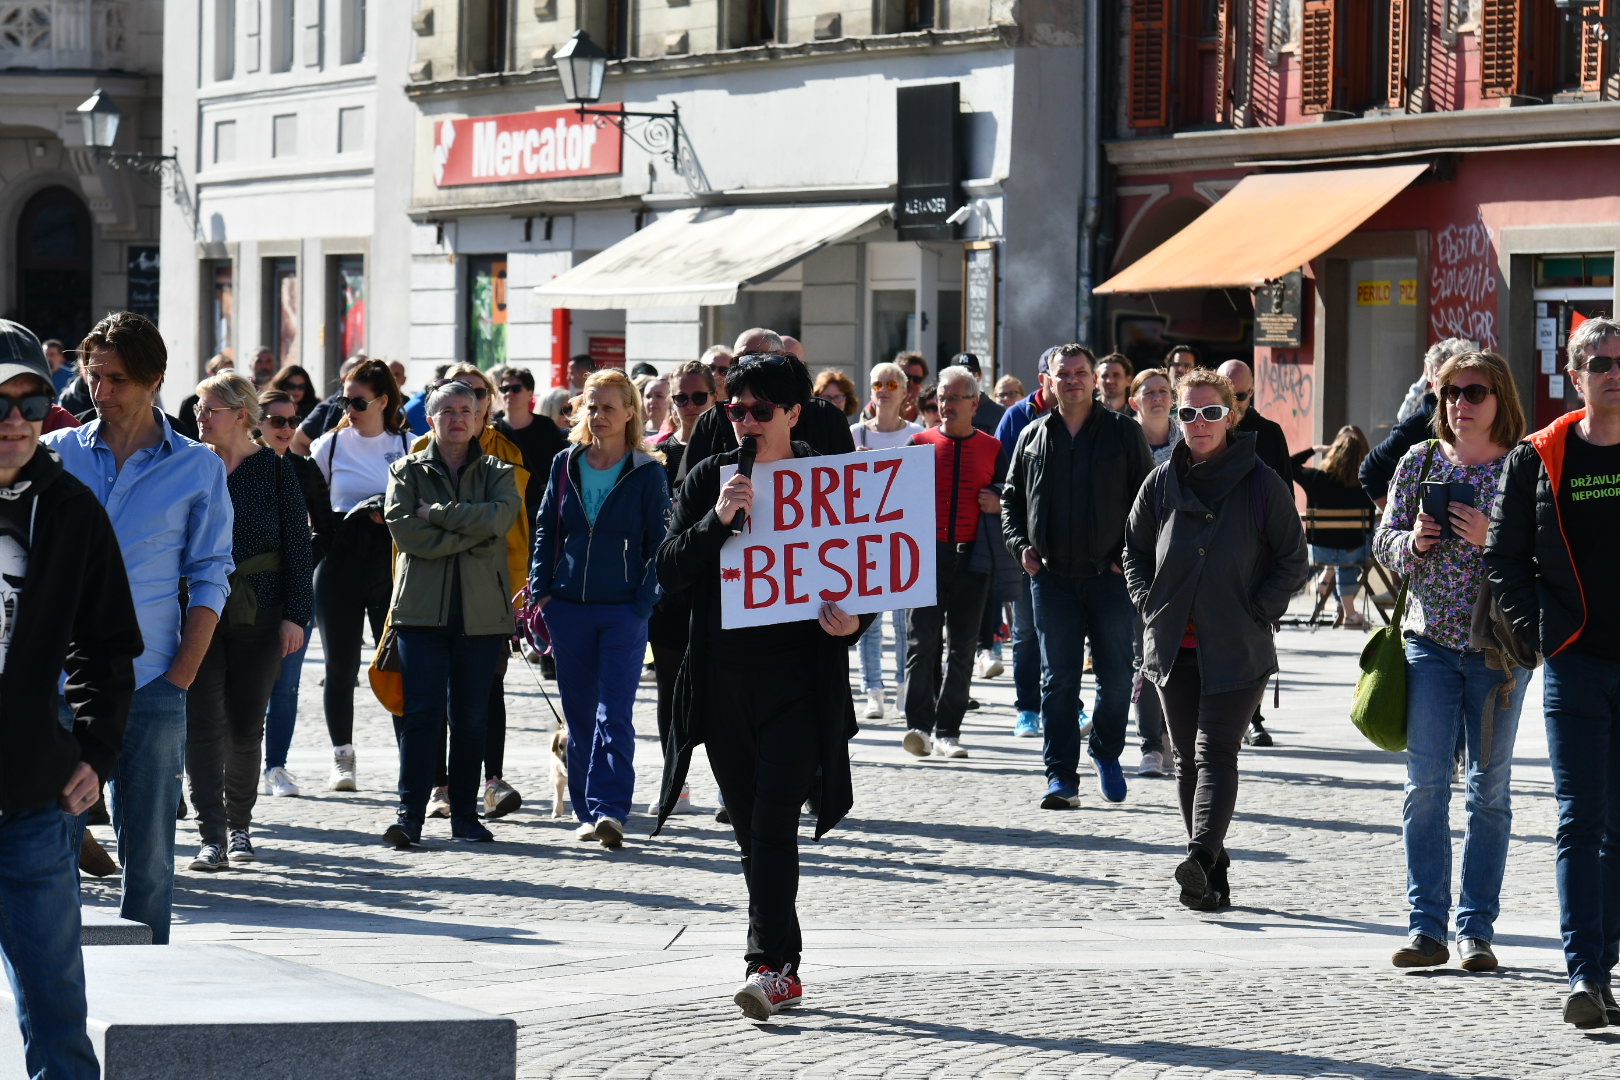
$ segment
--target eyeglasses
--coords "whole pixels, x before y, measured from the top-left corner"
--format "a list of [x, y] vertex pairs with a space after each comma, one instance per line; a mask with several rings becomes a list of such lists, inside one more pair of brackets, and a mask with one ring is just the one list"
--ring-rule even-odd
[[366, 411], [369, 404], [377, 399], [367, 399], [354, 397], [352, 398], [340, 398], [339, 400], [345, 409], [352, 409], [356, 412], [362, 413]]
[[528, 388], [521, 384], [504, 384], [499, 387], [500, 394], [506, 395], [517, 394]]
[[751, 415], [754, 420], [759, 423], [766, 423], [770, 421], [779, 405], [768, 402], [757, 402], [751, 406], [738, 403], [728, 403], [723, 407], [729, 420], [735, 423], [744, 422]]
[[1176, 410], [1177, 419], [1184, 424], [1189, 424], [1201, 419], [1209, 423], [1217, 423], [1225, 419], [1233, 411], [1228, 407], [1222, 404], [1212, 404], [1201, 407], [1182, 406]]
[[1440, 397], [1448, 404], [1456, 402], [1459, 397], [1464, 399], [1471, 404], [1478, 404], [1484, 401], [1486, 397], [1494, 393], [1494, 389], [1485, 384], [1473, 384], [1465, 387], [1454, 384], [1447, 384], [1440, 389]]
[[1620, 362], [1620, 358], [1599, 356], [1588, 358], [1579, 370], [1595, 374], [1603, 374], [1609, 372], [1616, 364]]
[[460, 382], [456, 379], [447, 379], [434, 382], [428, 387], [430, 391], [439, 389], [452, 383], [457, 383], [466, 387], [474, 396], [477, 401], [485, 401], [489, 396], [490, 392], [487, 386], [476, 386]]
[[[893, 392], [898, 390], [902, 387], [899, 381], [891, 380], [876, 381], [871, 384], [871, 387], [874, 391], [882, 389]], [[922, 381], [918, 378], [917, 382]]]
[[284, 384], [282, 388], [287, 391], [291, 392], [295, 391], [302, 392], [309, 390], [309, 384], [306, 382], [289, 382]]
[[17, 399], [0, 397], [0, 422], [9, 419], [14, 409], [20, 413], [24, 420], [32, 422], [42, 421], [48, 416], [52, 402], [51, 397], [46, 395], [30, 395]]
[[693, 406], [702, 408], [708, 405], [711, 396], [709, 391], [698, 391], [690, 394], [682, 393], [673, 394], [671, 399], [676, 406], [681, 407]]
[[261, 426], [277, 429], [286, 429], [295, 427], [297, 423], [297, 417], [286, 417], [278, 415], [266, 415], [261, 418]]
[[712, 363], [708, 366], [710, 371], [713, 375], [724, 377], [729, 370], [729, 365], [724, 365]]
[[1247, 401], [1251, 396], [1253, 391], [1234, 391], [1234, 398], [1238, 401]]
[[978, 399], [971, 395], [956, 395], [942, 394], [937, 397], [937, 402], [941, 404], [972, 401], [976, 401]]
[[236, 411], [232, 408], [228, 407], [214, 407], [212, 408], [199, 404], [193, 407], [193, 413], [198, 421], [204, 421], [211, 413], [220, 412], [231, 412]]
[[910, 384], [914, 386], [920, 385], [924, 382], [925, 376], [921, 375], [907, 373], [907, 379]]

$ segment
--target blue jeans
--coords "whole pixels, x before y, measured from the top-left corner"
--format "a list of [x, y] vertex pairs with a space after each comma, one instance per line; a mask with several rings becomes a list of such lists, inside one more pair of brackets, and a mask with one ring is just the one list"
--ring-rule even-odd
[[399, 727], [398, 814], [403, 821], [420, 830], [426, 806], [444, 759], [442, 733], [449, 726], [448, 781], [452, 823], [476, 820], [485, 734], [491, 691], [506, 635], [468, 635], [439, 628], [399, 627], [398, 638], [404, 708]]
[[1514, 668], [1517, 684], [1506, 705], [1496, 702], [1488, 747], [1484, 747], [1483, 711], [1504, 680], [1503, 672], [1487, 668], [1483, 652], [1452, 650], [1418, 634], [1406, 636], [1408, 752], [1403, 821], [1411, 931], [1445, 942], [1452, 899], [1449, 807], [1454, 756], [1460, 732], [1466, 743], [1467, 763], [1463, 784], [1465, 819], [1456, 923], [1456, 937], [1492, 941], [1512, 821], [1510, 794], [1511, 764], [1521, 706], [1531, 672]]
[[1548, 746], [1558, 810], [1556, 837], [1556, 873], [1565, 956], [1571, 984], [1585, 978], [1607, 987], [1620, 950], [1620, 665], [1568, 649], [1545, 660], [1544, 700]]
[[[879, 613], [859, 640], [858, 645], [864, 692], [869, 693], [883, 693], [882, 652], [883, 639], [882, 628], [883, 614]], [[894, 631], [895, 645], [894, 683], [897, 688], [904, 682], [906, 609], [898, 609], [888, 613]]]
[[1047, 780], [1078, 786], [1080, 684], [1088, 639], [1091, 645], [1097, 689], [1089, 748], [1092, 757], [1116, 761], [1124, 748], [1133, 674], [1132, 633], [1134, 615], [1122, 574], [1111, 572], [1083, 579], [1043, 570], [1030, 578], [1034, 618], [1040, 645], [1042, 682], [1041, 713], [1045, 726], [1045, 763]]
[[1360, 582], [1361, 566], [1370, 559], [1370, 540], [1353, 549], [1344, 549], [1312, 544], [1307, 547], [1311, 564], [1320, 567], [1335, 567], [1336, 593], [1341, 599], [1355, 594]]
[[301, 679], [302, 667], [314, 628], [312, 624], [305, 628], [304, 642], [297, 651], [282, 658], [279, 675], [272, 689], [265, 722], [264, 770], [285, 766], [297, 719], [297, 700]]
[[[0, 953], [17, 1005], [17, 1017], [24, 1041], [26, 1069], [29, 1076], [82, 1080], [101, 1076], [86, 1026], [85, 978], [82, 960], [78, 870], [77, 820], [53, 806], [0, 816]], [[171, 837], [174, 807], [169, 808]]]
[[559, 694], [569, 735], [567, 762], [571, 804], [580, 823], [610, 817], [622, 823], [627, 819], [633, 798], [635, 736], [631, 717], [647, 639], [647, 620], [637, 616], [629, 604], [579, 604], [554, 597], [546, 603], [542, 613], [550, 634], [556, 659]]
[[1020, 711], [1037, 712], [1041, 709], [1041, 650], [1034, 619], [1030, 580], [1028, 574], [1020, 574], [1019, 586], [1013, 597], [1013, 617], [1011, 632], [1013, 677], [1015, 692], [1015, 708]]

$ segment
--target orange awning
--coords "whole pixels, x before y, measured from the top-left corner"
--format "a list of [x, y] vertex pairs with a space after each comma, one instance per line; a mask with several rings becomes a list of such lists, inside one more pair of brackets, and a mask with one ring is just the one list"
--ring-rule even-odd
[[1094, 289], [1096, 293], [1137, 293], [1204, 288], [1255, 288], [1296, 269], [1331, 248], [1389, 202], [1429, 167], [1425, 163], [1371, 168], [1252, 175], [1245, 178], [1198, 218], [1138, 261]]

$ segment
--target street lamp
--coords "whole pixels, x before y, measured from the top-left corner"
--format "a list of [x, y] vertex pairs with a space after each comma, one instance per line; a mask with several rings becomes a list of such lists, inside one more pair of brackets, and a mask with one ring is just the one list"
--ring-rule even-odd
[[569, 42], [554, 54], [565, 98], [569, 101], [583, 106], [593, 104], [600, 99], [608, 58], [608, 54], [593, 42], [583, 30], [576, 30]]
[[[682, 131], [678, 104], [673, 103], [669, 113], [629, 111], [622, 108], [600, 109], [587, 107], [600, 100], [609, 55], [582, 30], [576, 30], [570, 40], [554, 56], [565, 99], [577, 106], [577, 115], [582, 118], [590, 116], [599, 128], [611, 123], [645, 152], [663, 155], [683, 176], [687, 174], [681, 158]], [[642, 120], [635, 131], [626, 126], [626, 119]]]
[[122, 117], [122, 110], [98, 87], [90, 98], [76, 108], [82, 124], [85, 144], [94, 150], [97, 160], [105, 162], [116, 170], [126, 168], [153, 175], [162, 175], [168, 170], [178, 171], [178, 154], [162, 155], [117, 152], [113, 150]]

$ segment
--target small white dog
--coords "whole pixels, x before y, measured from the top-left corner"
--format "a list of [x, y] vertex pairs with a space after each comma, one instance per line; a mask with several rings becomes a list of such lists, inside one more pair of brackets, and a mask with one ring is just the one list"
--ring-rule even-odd
[[553, 733], [550, 746], [551, 754], [550, 768], [553, 791], [552, 820], [561, 820], [564, 816], [564, 806], [568, 791], [568, 778], [567, 759], [568, 736], [566, 728], [560, 727]]

